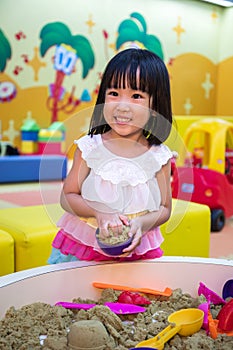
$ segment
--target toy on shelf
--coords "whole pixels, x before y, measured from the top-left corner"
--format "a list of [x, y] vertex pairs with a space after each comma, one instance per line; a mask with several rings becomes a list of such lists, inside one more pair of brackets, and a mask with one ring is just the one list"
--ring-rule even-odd
[[57, 155], [65, 155], [65, 128], [63, 122], [55, 122], [47, 128], [40, 128], [37, 124], [35, 120], [31, 118], [31, 114], [32, 113], [28, 112], [27, 117], [24, 122], [21, 128], [21, 153], [24, 155], [33, 155], [37, 154], [42, 155], [42, 154]]
[[54, 154], [61, 155], [65, 153], [65, 128], [63, 123], [61, 122], [55, 122], [47, 129], [42, 129], [39, 131], [38, 138], [38, 150], [39, 154]]
[[173, 198], [177, 198], [202, 204], [209, 206], [211, 213], [211, 231], [221, 231], [225, 224], [225, 219], [233, 215], [233, 124], [219, 118], [204, 118], [192, 124], [191, 124], [184, 135], [184, 141], [185, 149], [181, 150], [180, 158], [173, 170], [172, 183], [172, 192]]
[[[67, 158], [65, 152], [65, 129], [63, 123], [59, 122], [55, 122], [47, 129], [40, 130], [40, 128], [32, 117], [29, 110], [21, 128], [21, 148], [19, 151], [9, 143], [0, 139], [0, 166], [1, 170], [0, 175], [0, 183], [24, 182], [35, 181], [42, 181], [63, 180], [67, 174]], [[14, 135], [13, 129], [10, 129], [9, 134]]]
[[30, 117], [25, 120], [25, 121], [21, 128], [21, 153], [24, 154], [36, 154], [38, 151], [38, 142], [37, 144], [38, 137], [38, 133], [40, 129], [40, 128], [34, 119], [31, 119]]

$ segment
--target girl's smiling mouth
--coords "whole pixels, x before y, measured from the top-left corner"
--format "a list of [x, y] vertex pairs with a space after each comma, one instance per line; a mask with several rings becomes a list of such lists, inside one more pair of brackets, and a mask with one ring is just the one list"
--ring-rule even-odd
[[131, 118], [122, 116], [114, 116], [115, 121], [119, 124], [128, 124], [131, 120]]

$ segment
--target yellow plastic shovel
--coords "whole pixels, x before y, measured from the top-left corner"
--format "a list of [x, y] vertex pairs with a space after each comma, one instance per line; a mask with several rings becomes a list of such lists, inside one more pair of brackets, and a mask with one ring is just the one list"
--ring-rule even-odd
[[204, 316], [204, 312], [202, 310], [194, 308], [190, 308], [188, 309], [183, 309], [175, 312], [168, 316], [168, 320], [170, 324], [162, 331], [156, 336], [150, 339], [141, 342], [137, 344], [135, 348], [148, 347], [155, 348], [159, 350], [164, 350], [164, 344], [174, 336], [178, 333], [183, 336], [189, 336], [199, 331], [202, 325]]

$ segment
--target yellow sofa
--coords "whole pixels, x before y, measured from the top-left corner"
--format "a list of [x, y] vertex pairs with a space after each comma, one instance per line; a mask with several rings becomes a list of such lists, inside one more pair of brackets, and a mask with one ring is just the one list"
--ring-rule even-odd
[[[6, 261], [5, 265], [9, 264], [8, 270], [2, 270], [2, 272], [11, 273], [12, 267], [14, 263], [14, 271], [18, 271], [30, 268], [46, 265], [50, 254], [52, 241], [57, 231], [56, 223], [63, 212], [59, 204], [44, 205], [15, 208], [11, 208], [0, 210], [0, 229], [6, 232], [12, 239], [6, 242], [6, 235], [0, 235], [0, 252], [4, 251], [4, 247], [7, 245], [12, 248], [12, 240], [14, 241], [14, 260], [11, 253], [12, 260], [8, 262], [6, 252], [2, 261]], [[207, 206], [179, 200], [173, 199], [173, 209], [171, 217], [169, 221], [161, 226], [162, 233], [165, 239], [162, 245], [165, 256], [188, 256], [209, 257], [210, 229], [210, 211]]]
[[0, 276], [6, 275], [14, 272], [14, 240], [12, 236], [4, 230], [0, 230]]
[[169, 256], [184, 256], [205, 257], [209, 257], [210, 239], [211, 214], [208, 206], [176, 199], [173, 199], [172, 212], [170, 219], [165, 224], [161, 225], [161, 231], [164, 238], [164, 241], [161, 246], [164, 251], [164, 255]]
[[[50, 253], [52, 240], [57, 231], [56, 222], [63, 212], [58, 203], [45, 206], [41, 205], [37, 206], [10, 208], [0, 210], [0, 230], [6, 231], [12, 238], [14, 242], [14, 271], [18, 271], [30, 268], [46, 265], [48, 257]], [[0, 239], [0, 246], [1, 244], [1, 237]]]

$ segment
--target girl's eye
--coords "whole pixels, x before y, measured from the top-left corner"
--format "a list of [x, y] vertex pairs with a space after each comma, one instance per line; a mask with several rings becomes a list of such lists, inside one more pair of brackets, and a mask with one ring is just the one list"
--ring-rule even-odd
[[118, 93], [115, 91], [110, 91], [106, 94], [108, 95], [113, 96], [118, 96]]
[[137, 93], [133, 94], [132, 98], [133, 97], [135, 99], [140, 99], [144, 97], [141, 95], [142, 94]]

